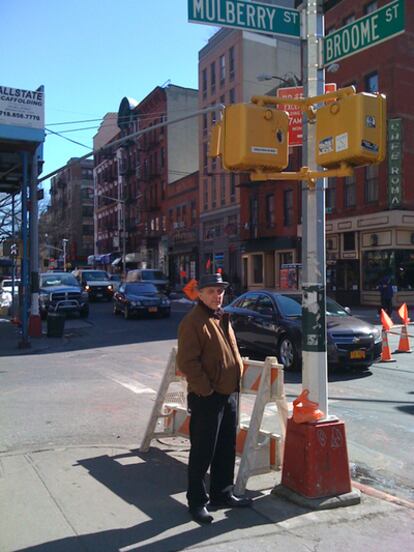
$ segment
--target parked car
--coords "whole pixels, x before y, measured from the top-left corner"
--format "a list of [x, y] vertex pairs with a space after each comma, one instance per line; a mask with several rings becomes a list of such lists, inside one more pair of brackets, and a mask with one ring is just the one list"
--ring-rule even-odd
[[68, 314], [79, 313], [80, 317], [85, 318], [89, 316], [89, 298], [88, 293], [82, 290], [77, 280], [72, 274], [64, 272], [48, 272], [40, 274], [39, 306], [41, 318], [44, 320], [49, 312], [56, 312]]
[[[281, 293], [264, 290], [247, 292], [237, 298], [224, 309], [229, 313], [239, 346], [264, 355], [276, 356], [286, 370], [295, 370], [301, 366], [302, 348], [301, 294]], [[327, 325], [327, 344], [328, 364], [333, 365], [353, 365], [368, 367], [380, 358], [382, 349], [381, 333], [378, 328], [351, 315], [350, 310], [341, 306], [328, 297], [326, 303]]]
[[113, 295], [114, 287], [106, 271], [94, 269], [77, 269], [71, 273], [79, 280], [81, 286], [88, 294], [91, 300], [105, 299], [109, 302]]
[[159, 291], [169, 296], [171, 291], [170, 284], [168, 279], [161, 270], [153, 269], [136, 269], [128, 271], [126, 278], [126, 282], [140, 282], [153, 284]]
[[142, 315], [158, 315], [164, 317], [170, 317], [170, 302], [167, 296], [159, 292], [153, 284], [147, 283], [137, 282], [135, 283], [123, 283], [114, 295], [113, 302], [113, 313], [116, 315], [123, 313], [125, 319], [129, 319], [133, 316]]

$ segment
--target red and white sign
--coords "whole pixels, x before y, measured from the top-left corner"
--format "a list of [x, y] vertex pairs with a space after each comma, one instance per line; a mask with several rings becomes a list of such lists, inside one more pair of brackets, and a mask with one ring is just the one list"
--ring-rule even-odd
[[[285, 104], [280, 104], [276, 107], [289, 113], [289, 146], [298, 146], [302, 145], [303, 139], [303, 132], [302, 111], [299, 105]], [[279, 88], [277, 91], [277, 98], [296, 99], [303, 98], [304, 89], [303, 86], [293, 87]], [[331, 92], [336, 90], [336, 83], [327, 83], [325, 86], [325, 93]]]

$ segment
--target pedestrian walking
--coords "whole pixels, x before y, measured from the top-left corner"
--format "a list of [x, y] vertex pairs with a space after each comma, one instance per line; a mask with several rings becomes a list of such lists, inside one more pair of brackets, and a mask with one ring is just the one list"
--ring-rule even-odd
[[[201, 276], [198, 286], [198, 302], [182, 321], [178, 330], [178, 346], [177, 361], [179, 369], [186, 376], [188, 387], [188, 408], [190, 415], [190, 440], [191, 446], [189, 455], [187, 500], [191, 517], [199, 523], [210, 523], [213, 519], [209, 511], [220, 508], [245, 507], [251, 505], [251, 498], [237, 497], [233, 494], [234, 473], [236, 450], [237, 418], [240, 381], [243, 365], [229, 317], [222, 309], [224, 293], [229, 284], [224, 281], [221, 274], [206, 274]], [[209, 496], [206, 487], [206, 473], [210, 467], [210, 479]]]
[[380, 292], [381, 308], [385, 310], [389, 316], [391, 316], [393, 307], [392, 305], [392, 301], [394, 293], [394, 289], [391, 281], [391, 277], [387, 275], [382, 278], [379, 283], [378, 288]]

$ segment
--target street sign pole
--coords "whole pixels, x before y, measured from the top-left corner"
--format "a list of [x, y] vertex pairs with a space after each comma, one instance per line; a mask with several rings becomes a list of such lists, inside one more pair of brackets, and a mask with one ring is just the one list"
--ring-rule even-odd
[[[304, 389], [310, 389], [310, 399], [318, 403], [321, 410], [328, 416], [327, 385], [326, 317], [325, 228], [325, 187], [326, 179], [317, 179], [315, 183], [302, 182], [302, 203], [303, 207], [302, 230], [302, 264], [303, 268], [302, 281], [303, 373], [302, 380]], [[321, 4], [315, 0], [305, 0], [301, 10], [303, 75], [305, 88], [305, 98], [324, 94], [324, 70], [320, 68], [319, 49], [324, 33], [324, 16], [317, 6]], [[303, 132], [303, 165], [312, 170], [318, 170], [315, 159], [316, 137], [316, 127], [305, 114]]]

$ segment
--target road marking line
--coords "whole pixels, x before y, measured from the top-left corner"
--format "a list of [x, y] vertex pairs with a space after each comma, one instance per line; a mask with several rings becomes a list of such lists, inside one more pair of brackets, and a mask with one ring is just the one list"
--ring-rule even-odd
[[119, 384], [128, 389], [136, 394], [156, 394], [156, 391], [137, 382], [132, 380], [126, 380], [122, 381], [118, 379], [108, 376], [111, 380]]

